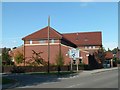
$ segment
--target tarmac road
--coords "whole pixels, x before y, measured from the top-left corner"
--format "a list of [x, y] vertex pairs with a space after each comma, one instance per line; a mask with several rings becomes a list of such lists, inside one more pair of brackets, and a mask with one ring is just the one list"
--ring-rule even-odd
[[[114, 69], [114, 70], [98, 72], [94, 73], [89, 73], [89, 71], [87, 72], [88, 71], [80, 73], [78, 75], [71, 77], [63, 77], [65, 78], [56, 77], [52, 76], [54, 77], [46, 77], [36, 76], [32, 76], [32, 77], [28, 75], [28, 76], [25, 77], [24, 75], [24, 80], [21, 80], [20, 85], [19, 84], [17, 88], [118, 88], [118, 70]], [[21, 77], [18, 77], [19, 81]]]

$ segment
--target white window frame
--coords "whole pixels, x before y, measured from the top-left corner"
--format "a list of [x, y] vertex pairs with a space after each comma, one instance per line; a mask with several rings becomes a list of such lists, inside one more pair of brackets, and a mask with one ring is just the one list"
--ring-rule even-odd
[[38, 43], [45, 43], [47, 41], [42, 39], [38, 41], [40, 42]]
[[85, 49], [88, 49], [88, 46], [85, 46]]
[[94, 49], [97, 47], [93, 46], [93, 50]]
[[51, 39], [51, 43], [55, 43], [55, 40], [53, 39]]
[[90, 49], [93, 47], [89, 46], [89, 50]]
[[31, 43], [29, 44], [32, 44], [32, 40], [28, 41]]

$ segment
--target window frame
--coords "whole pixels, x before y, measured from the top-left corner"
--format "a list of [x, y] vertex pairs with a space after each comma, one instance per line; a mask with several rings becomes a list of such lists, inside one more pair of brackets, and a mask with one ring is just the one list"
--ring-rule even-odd
[[51, 43], [55, 43], [55, 39], [51, 39], [50, 41]]
[[32, 40], [31, 41], [30, 39], [29, 44], [32, 44]]
[[40, 40], [39, 41], [40, 45], [41, 43], [45, 43], [47, 41], [43, 39], [42, 39]]

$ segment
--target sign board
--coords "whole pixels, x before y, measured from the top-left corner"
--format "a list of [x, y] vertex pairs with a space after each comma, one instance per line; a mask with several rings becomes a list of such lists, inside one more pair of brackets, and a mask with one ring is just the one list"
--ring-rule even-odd
[[69, 49], [69, 57], [75, 59], [80, 57], [79, 54], [80, 50], [79, 52], [79, 49], [71, 48], [73, 49]]

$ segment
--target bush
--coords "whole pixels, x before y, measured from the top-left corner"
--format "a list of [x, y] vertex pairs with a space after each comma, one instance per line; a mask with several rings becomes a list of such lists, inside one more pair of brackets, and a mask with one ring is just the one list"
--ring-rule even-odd
[[80, 63], [79, 66], [85, 68], [83, 69], [88, 70], [89, 69], [89, 65], [82, 63]]
[[21, 67], [18, 67], [14, 66], [11, 71], [11, 73], [25, 73], [25, 69]]
[[8, 48], [6, 48], [6, 47], [2, 49], [2, 56], [0, 57], [1, 61], [0, 60], [1, 64], [6, 65], [11, 65], [12, 62], [11, 57], [9, 54], [9, 51], [12, 49]]
[[58, 68], [58, 72], [59, 74], [61, 70], [61, 66], [65, 65], [64, 64], [64, 57], [62, 53], [60, 51], [56, 56], [55, 61], [56, 59], [56, 64]]
[[85, 64], [84, 63], [80, 63], [79, 65], [80, 67], [84, 67]]
[[117, 64], [120, 64], [120, 60], [117, 60]]
[[4, 77], [2, 77], [2, 84], [8, 84], [16, 82], [15, 81], [15, 80]]
[[23, 62], [24, 57], [22, 53], [18, 51], [14, 58], [15, 58], [16, 63], [18, 64]]

